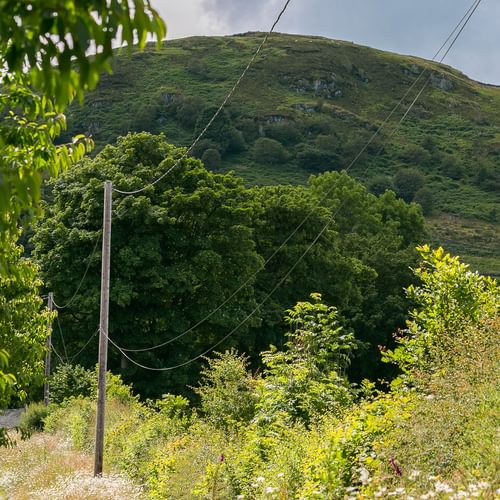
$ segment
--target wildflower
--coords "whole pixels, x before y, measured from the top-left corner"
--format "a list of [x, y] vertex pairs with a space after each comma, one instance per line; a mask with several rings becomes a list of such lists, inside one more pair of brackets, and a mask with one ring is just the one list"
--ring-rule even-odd
[[410, 480], [414, 480], [419, 477], [420, 473], [420, 471], [416, 470], [412, 470], [408, 476]]
[[359, 479], [362, 484], [364, 484], [368, 483], [370, 479], [370, 475], [369, 471], [365, 468], [360, 468], [359, 473], [360, 471]]
[[270, 494], [274, 493], [278, 491], [278, 488], [274, 487], [269, 487], [271, 486], [267, 487], [266, 487], [264, 491], [265, 491], [266, 494]]
[[438, 481], [437, 480], [434, 486], [434, 487], [437, 492], [442, 492], [449, 493], [453, 492], [453, 488], [452, 488], [448, 485], [445, 483]]
[[265, 478], [261, 476], [260, 476], [256, 478], [256, 482], [259, 483], [261, 483], [265, 481]]
[[279, 478], [283, 478], [285, 474], [282, 472], [281, 472], [277, 474], [278, 479]]
[[221, 463], [225, 461], [225, 455], [223, 454], [221, 454], [219, 458], [219, 462], [221, 462]]

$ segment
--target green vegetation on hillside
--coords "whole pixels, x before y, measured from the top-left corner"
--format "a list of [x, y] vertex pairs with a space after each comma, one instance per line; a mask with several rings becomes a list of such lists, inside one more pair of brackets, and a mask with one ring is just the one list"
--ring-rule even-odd
[[[320, 292], [328, 303], [336, 304], [346, 326], [355, 329], [362, 344], [350, 369], [358, 380], [381, 370], [377, 346], [390, 340], [394, 330], [404, 325], [407, 302], [402, 289], [412, 281], [410, 269], [416, 262], [415, 246], [425, 240], [424, 220], [418, 205], [398, 200], [391, 191], [375, 197], [361, 184], [344, 173], [330, 172], [311, 177], [307, 186], [271, 186], [244, 188], [240, 179], [231, 174], [212, 174], [196, 159], [186, 158], [166, 177], [137, 196], [115, 194], [113, 207], [109, 336], [122, 347], [146, 350], [129, 354], [134, 361], [155, 368], [181, 364], [221, 341], [220, 348], [237, 347], [258, 362], [257, 355], [271, 344], [283, 344], [282, 311], [307, 298], [312, 291]], [[97, 338], [86, 344], [98, 324], [100, 283], [100, 250], [93, 251], [101, 235], [103, 181], [110, 178], [118, 189], [134, 189], [157, 177], [185, 152], [167, 143], [162, 136], [140, 133], [126, 136], [64, 174], [51, 184], [52, 203], [46, 207], [46, 217], [35, 230], [34, 254], [40, 265], [47, 290], [53, 291], [60, 306], [72, 298], [70, 305], [58, 313], [70, 357], [87, 346], [76, 361], [90, 367], [96, 362]], [[143, 396], [157, 396], [168, 390], [184, 392], [186, 384], [195, 384], [200, 361], [169, 372], [145, 372], [110, 348], [110, 368], [123, 374]], [[77, 294], [73, 296], [84, 273], [85, 279]], [[146, 351], [159, 343], [162, 347]]]
[[[419, 283], [407, 289], [415, 304], [406, 330], [400, 332], [396, 349], [390, 351], [381, 346], [387, 361], [396, 362], [404, 372], [385, 392], [378, 392], [368, 380], [356, 386], [344, 374], [352, 355], [356, 334], [347, 333], [339, 323], [336, 309], [325, 304], [317, 294], [287, 311], [288, 341], [282, 348], [273, 347], [262, 354], [266, 368], [262, 374], [249, 373], [247, 360], [233, 351], [213, 355], [196, 390], [201, 395], [201, 406], [192, 409], [186, 399], [168, 394], [156, 402], [139, 403], [117, 377], [110, 377], [105, 457], [108, 471], [118, 471], [144, 486], [145, 498], [251, 498], [255, 499], [330, 498], [434, 498], [449, 499], [472, 498], [494, 499], [498, 494], [498, 454], [499, 352], [497, 336], [499, 326], [500, 291], [496, 281], [478, 275], [440, 249], [421, 248], [422, 266], [415, 271]], [[90, 396], [72, 397], [50, 408], [44, 420], [45, 430], [69, 441], [74, 449], [91, 453], [95, 388]]]
[[[423, 182], [420, 192], [400, 193], [404, 198], [421, 202], [427, 215], [449, 214], [462, 224], [489, 222], [496, 234], [500, 234], [500, 89], [473, 81], [452, 68], [413, 57], [402, 56], [344, 42], [305, 36], [273, 34], [226, 109], [192, 153], [207, 160], [210, 168], [217, 171], [234, 170], [248, 184], [304, 184], [311, 173], [345, 169], [378, 127], [424, 69], [429, 71], [408, 96], [382, 132], [370, 145], [349, 173], [367, 185], [380, 189], [380, 176], [385, 177], [385, 188], [398, 190], [395, 177], [403, 168], [420, 172]], [[242, 70], [261, 39], [261, 33], [225, 37], [196, 37], [165, 42], [160, 51], [151, 48], [143, 53], [119, 54], [113, 62], [113, 75], [104, 77], [96, 90], [88, 95], [84, 108], [73, 106], [69, 118], [69, 131], [91, 133], [99, 149], [129, 131], [164, 132], [170, 143], [187, 146], [206, 123]], [[494, 274], [499, 265], [498, 252], [489, 259], [472, 248], [465, 253], [483, 271]], [[429, 84], [396, 134], [391, 132], [427, 78]]]

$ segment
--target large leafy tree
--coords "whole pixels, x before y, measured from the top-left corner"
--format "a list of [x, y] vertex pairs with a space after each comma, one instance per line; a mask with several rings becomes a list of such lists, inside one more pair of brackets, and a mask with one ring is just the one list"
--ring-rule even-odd
[[136, 42], [143, 48], [148, 33], [155, 33], [160, 41], [165, 33], [165, 26], [147, 0], [64, 0], [41, 0], [36, 2], [0, 0], [0, 115], [3, 119], [0, 123], [0, 175], [2, 179], [0, 187], [0, 272], [6, 272], [8, 239], [15, 236], [19, 216], [24, 212], [37, 212], [42, 176], [54, 176], [82, 157], [93, 143], [80, 135], [69, 144], [56, 145], [55, 141], [65, 126], [64, 108], [77, 95], [82, 100], [84, 91], [95, 86], [103, 70], [110, 70], [108, 62], [112, 54], [113, 42], [131, 45]]
[[[328, 303], [335, 304], [365, 347], [359, 350], [351, 368], [351, 375], [358, 379], [380, 375], [378, 345], [390, 343], [392, 334], [396, 328], [404, 326], [408, 302], [402, 289], [414, 280], [410, 269], [417, 261], [416, 245], [425, 238], [424, 221], [420, 208], [416, 205], [408, 205], [389, 192], [379, 197], [370, 194], [361, 184], [344, 173], [329, 172], [310, 178], [308, 187], [273, 187], [255, 188], [253, 198], [256, 202], [255, 236], [259, 253], [270, 262], [258, 276], [256, 287], [259, 298], [266, 297], [284, 276], [283, 284], [273, 292], [262, 311], [263, 323], [259, 328], [263, 333], [255, 339], [278, 344], [283, 337], [282, 312], [297, 302], [306, 300], [311, 291], [320, 292]], [[266, 349], [266, 345], [258, 344], [259, 350]], [[321, 238], [315, 239], [322, 230]], [[293, 236], [288, 238], [299, 225]], [[293, 265], [293, 272], [287, 275]]]
[[[230, 174], [220, 175], [209, 173], [198, 160], [189, 158], [182, 160], [162, 181], [134, 196], [115, 195], [113, 208], [111, 270], [110, 337], [121, 346], [142, 349], [172, 339], [200, 321], [224, 301], [243, 280], [254, 275], [262, 261], [256, 252], [251, 229], [252, 210], [247, 201], [248, 194], [239, 179]], [[53, 182], [53, 205], [47, 208], [47, 217], [39, 226], [35, 239], [35, 254], [42, 267], [45, 282], [61, 305], [70, 299], [87, 267], [88, 271], [80, 291], [68, 307], [62, 310], [60, 319], [70, 355], [82, 347], [98, 323], [99, 303], [100, 250], [92, 251], [101, 236], [103, 181], [110, 178], [116, 187], [127, 190], [143, 186], [177, 162], [184, 151], [166, 143], [162, 137], [141, 133], [119, 139], [116, 145], [108, 146], [94, 159], [86, 159]], [[155, 367], [179, 364], [203, 352], [243, 320], [255, 305], [252, 278], [238, 295], [191, 332], [165, 347], [145, 353], [130, 353], [131, 357], [143, 364]], [[192, 366], [162, 374], [145, 372], [128, 363], [112, 350], [110, 357], [110, 367], [117, 370], [122, 362], [123, 374], [145, 394], [156, 394], [195, 382], [196, 371]], [[247, 335], [249, 325], [245, 325], [221, 347], [236, 345]], [[79, 360], [89, 365], [95, 363], [97, 342]]]
[[[82, 136], [75, 137], [69, 144], [56, 144], [57, 138], [65, 127], [64, 109], [77, 94], [82, 101], [84, 91], [95, 87], [102, 71], [109, 70], [108, 61], [112, 55], [113, 43], [144, 46], [148, 33], [156, 35], [159, 43], [165, 34], [165, 25], [147, 0], [52, 0], [24, 1], [0, 0], [0, 262], [0, 277], [8, 279], [22, 279], [23, 266], [10, 253], [18, 234], [17, 227], [21, 216], [26, 220], [39, 212], [41, 182], [44, 177], [56, 175], [82, 157], [92, 146], [92, 141]], [[0, 371], [0, 396], [12, 385], [4, 373]], [[0, 343], [1, 364], [5, 366], [10, 356]]]
[[10, 377], [7, 384], [0, 384], [0, 408], [4, 408], [13, 400], [22, 401], [37, 387], [43, 383], [44, 365], [45, 340], [49, 332], [50, 312], [43, 306], [43, 302], [39, 295], [39, 289], [41, 282], [37, 277], [38, 270], [34, 264], [21, 257], [22, 247], [11, 244], [9, 253], [11, 264], [16, 266], [18, 272], [13, 276], [0, 276], [0, 345], [4, 346], [8, 353], [8, 369]]

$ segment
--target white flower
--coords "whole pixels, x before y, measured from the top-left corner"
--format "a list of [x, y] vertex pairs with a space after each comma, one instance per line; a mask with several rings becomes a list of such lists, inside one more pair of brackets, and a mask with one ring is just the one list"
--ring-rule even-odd
[[418, 470], [412, 470], [408, 476], [410, 480], [413, 480], [420, 476], [420, 471]]
[[282, 472], [281, 472], [277, 474], [278, 479], [279, 478], [282, 478], [286, 475]]
[[487, 489], [490, 485], [491, 484], [485, 481], [483, 481], [476, 484], [479, 489]]
[[266, 492], [264, 493], [270, 494], [274, 493], [278, 491], [278, 488], [274, 487], [266, 487], [264, 491]]
[[370, 479], [370, 475], [369, 471], [365, 468], [360, 468], [359, 473], [359, 479], [362, 484], [366, 484]]
[[441, 492], [450, 493], [454, 491], [450, 486], [445, 483], [438, 481], [436, 481], [434, 487], [436, 491]]
[[260, 476], [256, 478], [256, 482], [259, 483], [261, 483], [265, 481], [265, 478], [261, 476]]

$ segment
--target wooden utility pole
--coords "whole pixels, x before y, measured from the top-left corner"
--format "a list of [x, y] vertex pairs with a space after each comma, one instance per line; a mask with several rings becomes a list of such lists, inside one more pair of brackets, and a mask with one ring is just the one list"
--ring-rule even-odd
[[[49, 391], [50, 393], [49, 384], [49, 379], [51, 371], [51, 362], [52, 340], [52, 319], [49, 324], [49, 330], [46, 342], [45, 370], [44, 395], [44, 405], [48, 407], [49, 401]], [[48, 296], [48, 308], [51, 313], [53, 310], [53, 293], [49, 291]]]
[[103, 239], [102, 242], [102, 263], [101, 286], [99, 343], [98, 393], [97, 402], [95, 453], [94, 476], [102, 476], [103, 467], [104, 433], [106, 391], [107, 355], [108, 347], [108, 324], [109, 302], [110, 278], [111, 223], [112, 201], [112, 181], [106, 181], [104, 187]]

